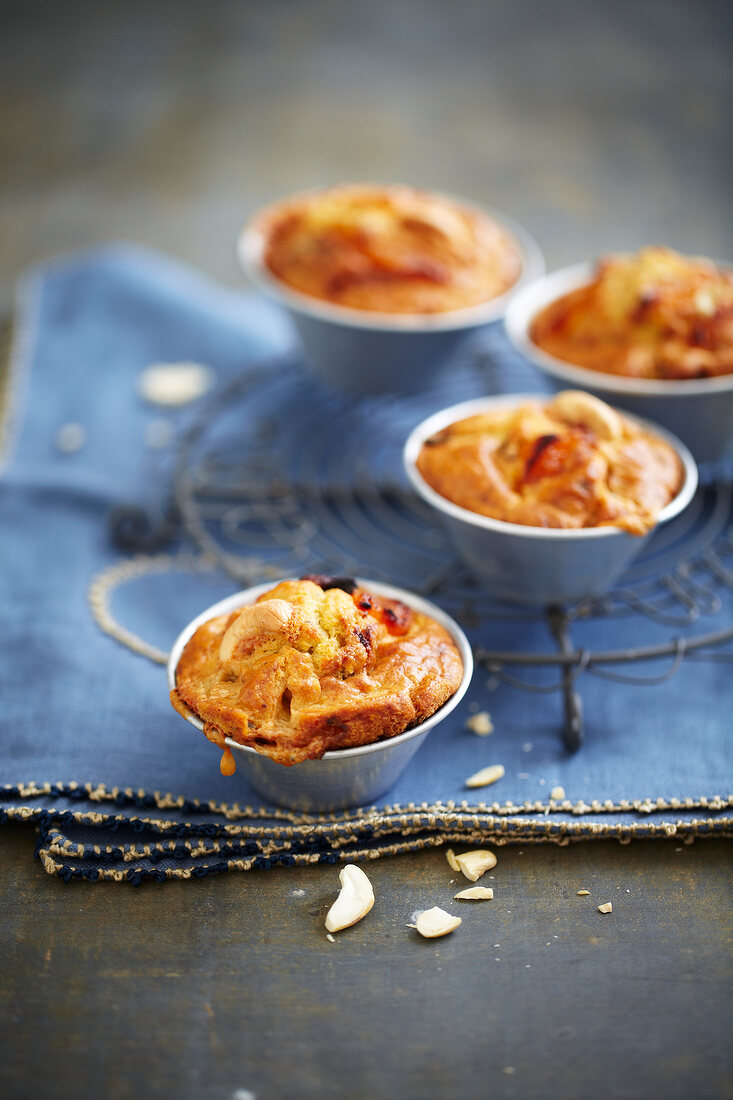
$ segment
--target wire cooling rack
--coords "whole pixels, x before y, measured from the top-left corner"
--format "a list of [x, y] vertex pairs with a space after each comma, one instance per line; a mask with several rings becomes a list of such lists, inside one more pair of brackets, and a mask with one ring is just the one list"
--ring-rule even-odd
[[[171, 471], [172, 495], [155, 523], [138, 509], [121, 509], [113, 518], [114, 536], [125, 549], [151, 550], [182, 529], [207, 556], [243, 587], [265, 578], [310, 572], [360, 575], [397, 584], [433, 598], [471, 629], [485, 622], [513, 624], [516, 643], [510, 650], [476, 646], [476, 660], [489, 674], [488, 687], [502, 682], [530, 692], [562, 692], [564, 701], [564, 741], [570, 752], [578, 749], [583, 739], [582, 702], [576, 685], [583, 674], [651, 686], [671, 678], [685, 659], [732, 660], [733, 652], [723, 646], [733, 639], [733, 629], [725, 597], [733, 592], [733, 493], [729, 484], [709, 478], [688, 509], [658, 532], [611, 593], [567, 607], [523, 607], [489, 598], [457, 559], [433, 514], [412, 492], [402, 472], [401, 452], [404, 439], [418, 422], [437, 409], [486, 392], [543, 392], [546, 386], [496, 338], [493, 343], [466, 355], [445, 382], [415, 396], [354, 397], [320, 384], [294, 361], [268, 362], [229, 382], [201, 407], [180, 434]], [[629, 645], [611, 650], [573, 638], [610, 619], [625, 620]], [[527, 648], [521, 627], [545, 622], [551, 649]], [[648, 644], [638, 645], [638, 621], [656, 624], [663, 632]], [[664, 671], [642, 676], [629, 665], [665, 659]]]

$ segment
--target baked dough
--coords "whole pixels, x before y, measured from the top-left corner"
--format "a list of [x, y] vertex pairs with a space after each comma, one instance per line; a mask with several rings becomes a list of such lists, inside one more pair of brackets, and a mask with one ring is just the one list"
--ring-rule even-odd
[[704, 259], [691, 259], [665, 248], [645, 248], [633, 256], [611, 256], [600, 261], [593, 282], [559, 298], [537, 314], [529, 331], [535, 344], [557, 358], [592, 370], [638, 378], [677, 380], [725, 375], [733, 372], [733, 274]]
[[280, 280], [304, 294], [354, 309], [395, 313], [418, 314], [453, 310], [477, 305], [504, 293], [518, 278], [522, 269], [519, 249], [513, 238], [492, 218], [443, 197], [404, 186], [343, 185], [278, 203], [263, 213], [260, 221], [266, 236], [265, 263]]
[[514, 524], [553, 528], [620, 527], [635, 535], [643, 535], [655, 525], [659, 513], [680, 489], [683, 471], [680, 459], [671, 445], [632, 422], [598, 399], [581, 391], [563, 391], [546, 403], [534, 400], [459, 420], [425, 441], [416, 464], [425, 481], [443, 497], [470, 511]]
[[282, 581], [252, 605], [210, 620], [198, 628], [185, 646], [176, 670], [176, 689], [170, 694], [173, 707], [185, 716], [196, 714], [204, 723], [205, 736], [223, 748], [228, 737], [286, 765], [320, 757], [327, 751], [369, 744], [395, 736], [432, 715], [459, 687], [463, 672], [462, 659], [450, 635], [440, 624], [399, 602], [372, 596], [347, 578], [320, 578]]

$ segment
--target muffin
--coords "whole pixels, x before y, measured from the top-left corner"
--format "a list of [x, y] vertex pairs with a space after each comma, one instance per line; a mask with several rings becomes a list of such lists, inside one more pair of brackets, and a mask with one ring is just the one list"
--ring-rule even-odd
[[599, 262], [594, 280], [550, 303], [535, 316], [529, 329], [532, 342], [557, 359], [600, 372], [644, 379], [680, 380], [714, 377], [733, 373], [733, 275], [706, 259], [685, 257], [667, 248], [648, 247], [631, 256], [610, 256]]
[[458, 420], [426, 440], [417, 456], [417, 467], [423, 478], [437, 493], [466, 510], [513, 524], [547, 528], [617, 527], [635, 535], [645, 535], [655, 524], [660, 511], [677, 495], [683, 480], [683, 466], [673, 446], [588, 393], [569, 389], [544, 402], [535, 399]]
[[355, 747], [394, 737], [429, 717], [459, 688], [463, 671], [461, 656], [449, 633], [438, 623], [401, 602], [371, 595], [350, 578], [312, 577], [280, 582], [251, 605], [203, 623], [188, 640], [177, 665], [175, 689], [171, 692], [172, 706], [186, 717], [192, 713], [203, 721], [205, 736], [225, 750], [221, 771], [231, 774], [234, 760], [224, 744], [228, 737], [287, 766], [318, 757], [329, 751]]
[[262, 221], [266, 242], [263, 259], [269, 271], [285, 284], [302, 294], [352, 309], [397, 314], [430, 314], [472, 307], [504, 294], [519, 278], [523, 266], [519, 246], [509, 233], [488, 215], [444, 197], [402, 185], [383, 186], [365, 185], [342, 185], [285, 200], [263, 212]]

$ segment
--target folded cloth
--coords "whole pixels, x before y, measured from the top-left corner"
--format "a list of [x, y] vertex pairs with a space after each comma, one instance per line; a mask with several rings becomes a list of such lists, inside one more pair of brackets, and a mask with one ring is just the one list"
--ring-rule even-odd
[[[140, 375], [153, 363], [195, 362], [210, 368], [235, 420], [245, 427], [253, 410], [237, 379], [270, 375], [281, 417], [262, 445], [267, 454], [281, 456], [286, 476], [297, 477], [282, 456], [301, 447], [297, 425], [320, 404], [365, 426], [358, 443], [368, 445], [375, 421], [388, 445], [378, 468], [368, 469], [360, 488], [408, 493], [398, 466], [399, 445], [407, 429], [436, 408], [492, 389], [542, 391], [545, 384], [509, 348], [495, 327], [438, 387], [410, 399], [342, 399], [311, 379], [297, 361], [291, 328], [277, 309], [254, 296], [217, 287], [178, 264], [139, 247], [115, 246], [54, 261], [33, 271], [20, 286], [13, 355], [0, 418], [5, 469], [0, 488], [0, 572], [5, 612], [0, 640], [3, 749], [0, 819], [36, 821], [39, 830], [38, 854], [47, 870], [62, 877], [136, 882], [282, 864], [367, 858], [445, 843], [556, 841], [601, 837], [730, 835], [731, 793], [730, 717], [733, 687], [728, 653], [716, 649], [707, 660], [684, 660], [669, 681], [650, 687], [578, 676], [586, 717], [586, 744], [571, 757], [559, 737], [563, 694], [517, 692], [505, 670], [479, 667], [465, 701], [430, 736], [381, 806], [311, 817], [264, 805], [240, 777], [222, 777], [213, 747], [170, 708], [161, 658], [186, 622], [237, 586], [220, 572], [186, 568], [192, 546], [181, 534], [169, 557], [130, 558], [117, 570], [122, 555], [110, 535], [110, 516], [129, 503], [165, 517], [174, 448], [162, 446], [170, 434], [183, 438], [203, 408], [200, 402], [176, 412], [152, 406], [140, 393]], [[552, 649], [542, 616], [486, 607], [470, 586], [444, 590], [438, 582], [430, 597], [461, 618], [475, 646], [494, 652]], [[425, 589], [437, 559], [452, 568], [443, 542], [420, 557], [403, 539], [400, 552], [364, 534], [360, 558], [342, 563], [370, 576]], [[622, 613], [577, 620], [578, 644], [596, 651], [660, 642], [679, 630], [634, 613], [627, 601]], [[294, 490], [314, 528], [323, 514], [337, 515], [351, 466], [337, 457]], [[298, 538], [240, 547], [255, 573], [307, 571], [314, 552], [298, 521]], [[685, 636], [733, 625], [733, 593], [724, 560], [716, 592]], [[90, 614], [87, 591], [99, 575], [126, 580], [109, 593], [109, 612], [119, 626], [104, 634], [97, 603]], [[467, 801], [466, 778], [488, 764], [503, 764], [506, 775], [488, 791], [489, 801]], [[724, 540], [730, 490], [718, 487], [710, 528]], [[480, 737], [469, 726], [476, 711], [490, 711], [494, 732]], [[477, 622], [470, 600], [485, 609]]]

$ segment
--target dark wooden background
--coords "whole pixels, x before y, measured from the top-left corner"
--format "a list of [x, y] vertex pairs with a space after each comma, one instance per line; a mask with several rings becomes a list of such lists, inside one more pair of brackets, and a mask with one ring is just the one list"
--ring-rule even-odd
[[[5, 301], [22, 267], [49, 254], [114, 238], [139, 240], [184, 258], [227, 283], [239, 283], [233, 240], [244, 217], [261, 202], [303, 186], [345, 179], [401, 180], [448, 189], [505, 210], [536, 234], [552, 267], [613, 249], [660, 241], [690, 251], [731, 258], [730, 4], [676, 0], [599, 4], [568, 0], [306, 2], [128, 0], [123, 4], [6, 0], [0, 44], [0, 286]], [[502, 849], [494, 877], [495, 901], [461, 908], [464, 924], [450, 938], [429, 943], [405, 927], [415, 909], [449, 902], [454, 890], [443, 855], [433, 852], [369, 864], [378, 899], [368, 919], [330, 944], [322, 921], [337, 888], [337, 869], [279, 870], [157, 886], [61, 885], [32, 860], [33, 829], [14, 825], [0, 832], [0, 1091], [9, 1098], [219, 1098], [231, 1100], [418, 1098], [717, 1098], [732, 1095], [730, 1047], [730, 849], [722, 842], [652, 842]], [[608, 899], [615, 912], [601, 917], [595, 905]]]

